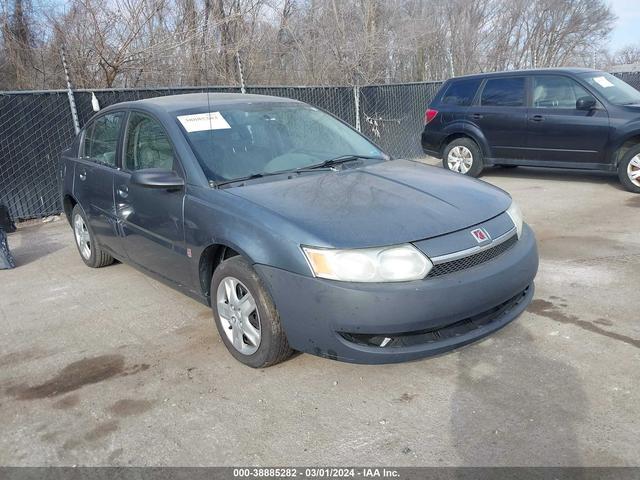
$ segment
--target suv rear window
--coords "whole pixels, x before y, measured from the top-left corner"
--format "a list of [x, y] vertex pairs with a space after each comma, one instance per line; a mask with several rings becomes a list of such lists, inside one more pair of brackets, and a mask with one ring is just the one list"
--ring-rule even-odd
[[482, 79], [470, 79], [468, 80], [461, 80], [452, 82], [445, 92], [440, 103], [447, 105], [467, 106], [471, 105]]
[[497, 78], [487, 80], [481, 96], [481, 105], [486, 106], [504, 106], [515, 107], [524, 106], [525, 102], [525, 77], [510, 77], [508, 78]]

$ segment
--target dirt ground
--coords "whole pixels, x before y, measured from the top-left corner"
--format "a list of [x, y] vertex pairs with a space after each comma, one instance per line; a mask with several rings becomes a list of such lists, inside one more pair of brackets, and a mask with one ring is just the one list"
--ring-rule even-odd
[[220, 341], [208, 308], [120, 263], [97, 271], [83, 266], [74, 245], [71, 230], [64, 220], [26, 226], [8, 238], [19, 268], [0, 272], [0, 465], [9, 465], [473, 465], [640, 465], [640, 196], [622, 191], [614, 175], [516, 168], [489, 170], [482, 178], [512, 193], [538, 237], [541, 260], [535, 299], [525, 314], [486, 340], [442, 356], [409, 363], [383, 366], [350, 365], [303, 354], [272, 368], [254, 371], [233, 360]]

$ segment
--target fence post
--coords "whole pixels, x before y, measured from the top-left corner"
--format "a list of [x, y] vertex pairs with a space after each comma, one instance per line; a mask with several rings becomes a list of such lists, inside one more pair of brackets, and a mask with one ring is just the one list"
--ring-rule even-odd
[[63, 46], [61, 46], [61, 54], [64, 71], [66, 80], [67, 88], [67, 92], [74, 128], [76, 135], [80, 132], [79, 122], [75, 102], [74, 96], [72, 90], [69, 74], [66, 61], [65, 51]]
[[245, 95], [246, 92], [243, 73], [241, 61], [239, 51], [237, 51], [236, 54], [236, 58], [239, 76], [240, 82], [241, 93]]
[[354, 99], [355, 113], [355, 127], [358, 132], [361, 132], [360, 109], [360, 89], [358, 85], [355, 85], [353, 88]]

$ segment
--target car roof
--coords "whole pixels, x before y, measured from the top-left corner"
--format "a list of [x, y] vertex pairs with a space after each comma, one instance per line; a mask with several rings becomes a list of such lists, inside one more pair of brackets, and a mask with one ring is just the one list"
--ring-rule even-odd
[[111, 105], [108, 109], [117, 108], [134, 108], [139, 107], [151, 112], [164, 113], [172, 113], [182, 111], [209, 108], [213, 109], [222, 105], [243, 104], [268, 103], [302, 103], [296, 100], [289, 98], [261, 95], [234, 93], [190, 93], [188, 94], [168, 95], [139, 100], [123, 102]]
[[465, 75], [453, 78], [450, 80], [477, 78], [482, 78], [496, 76], [513, 76], [535, 74], [563, 73], [566, 74], [577, 74], [593, 72], [599, 72], [599, 70], [575, 67], [563, 67], [561, 68], [548, 68], [534, 69], [512, 70], [493, 72], [488, 72]]

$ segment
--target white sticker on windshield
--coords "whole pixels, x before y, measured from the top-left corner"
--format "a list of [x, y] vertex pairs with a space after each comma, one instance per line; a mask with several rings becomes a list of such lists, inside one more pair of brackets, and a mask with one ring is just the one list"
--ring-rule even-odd
[[593, 80], [597, 83], [604, 88], [614, 87], [613, 86], [615, 85], [613, 83], [609, 81], [606, 77], [602, 76], [598, 77], [595, 77]]
[[194, 132], [210, 130], [227, 129], [231, 128], [220, 112], [210, 112], [207, 113], [184, 115], [177, 117], [187, 132]]

